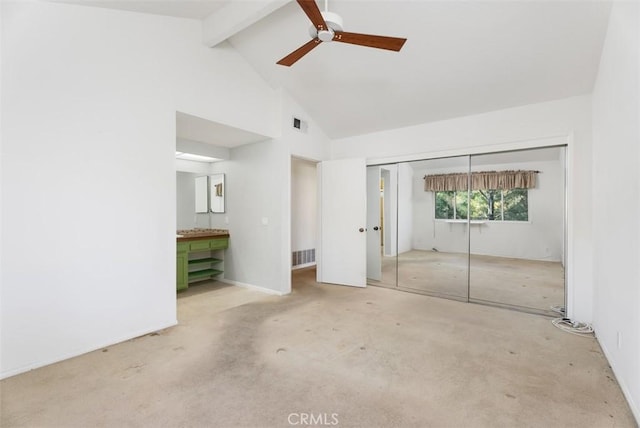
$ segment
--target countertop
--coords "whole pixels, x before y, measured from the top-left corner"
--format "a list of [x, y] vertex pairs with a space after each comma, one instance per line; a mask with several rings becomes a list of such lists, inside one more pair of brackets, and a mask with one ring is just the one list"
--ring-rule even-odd
[[183, 230], [178, 230], [176, 236], [178, 242], [187, 241], [217, 238], [227, 238], [230, 236], [228, 230], [224, 229], [214, 229], [197, 228], [193, 229]]

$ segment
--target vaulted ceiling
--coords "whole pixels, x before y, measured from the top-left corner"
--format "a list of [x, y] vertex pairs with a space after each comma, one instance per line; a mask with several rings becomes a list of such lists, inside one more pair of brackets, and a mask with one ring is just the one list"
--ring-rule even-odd
[[399, 53], [339, 43], [322, 44], [290, 68], [275, 65], [276, 61], [308, 40], [308, 19], [294, 1], [231, 38], [230, 42], [273, 87], [285, 87], [332, 138], [336, 138], [467, 115], [592, 92], [608, 17], [608, 5], [601, 2], [511, 1], [348, 1], [332, 0], [328, 8], [342, 16], [346, 31], [404, 37], [409, 39]]
[[[309, 20], [296, 2], [290, 1], [251, 25], [230, 36], [229, 42], [271, 86], [285, 88], [331, 138], [339, 138], [590, 93], [595, 79], [607, 25], [610, 3], [601, 1], [483, 1], [329, 0], [329, 10], [343, 16], [345, 31], [403, 37], [408, 39], [400, 53], [340, 43], [323, 43], [291, 67], [278, 66], [275, 62], [308, 41]], [[174, 7], [173, 15], [197, 18], [211, 17], [223, 12], [229, 1], [184, 1], [127, 2], [99, 1], [102, 7], [141, 4], [142, 12], [166, 14]], [[320, 0], [319, 7], [324, 10], [325, 3]]]

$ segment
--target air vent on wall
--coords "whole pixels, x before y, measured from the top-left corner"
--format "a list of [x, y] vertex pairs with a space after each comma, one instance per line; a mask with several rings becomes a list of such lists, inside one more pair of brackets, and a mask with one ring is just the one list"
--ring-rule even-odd
[[292, 121], [293, 128], [305, 133], [307, 132], [308, 126], [307, 122], [306, 122], [301, 119], [294, 117], [293, 118], [293, 123]]
[[305, 267], [316, 263], [315, 254], [315, 249], [308, 249], [306, 250], [301, 250], [292, 252], [292, 267]]

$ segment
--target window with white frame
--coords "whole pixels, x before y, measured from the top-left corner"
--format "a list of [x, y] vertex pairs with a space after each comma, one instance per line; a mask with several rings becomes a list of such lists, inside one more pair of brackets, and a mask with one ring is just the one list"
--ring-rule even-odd
[[509, 221], [528, 221], [528, 190], [518, 188], [505, 190], [497, 189], [473, 190], [469, 196], [467, 191], [441, 191], [435, 192], [435, 219], [467, 219], [470, 213], [470, 220]]

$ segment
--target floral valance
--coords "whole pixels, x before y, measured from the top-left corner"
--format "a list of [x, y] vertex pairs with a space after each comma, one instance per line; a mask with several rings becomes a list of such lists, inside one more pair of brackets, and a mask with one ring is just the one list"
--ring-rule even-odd
[[[539, 171], [525, 171], [521, 170], [517, 171], [508, 170], [506, 171], [495, 171], [471, 172], [471, 190], [493, 189], [536, 188], [536, 176]], [[427, 175], [424, 177], [425, 183], [424, 191], [467, 191], [469, 178], [468, 173], [452, 173], [448, 174]]]

